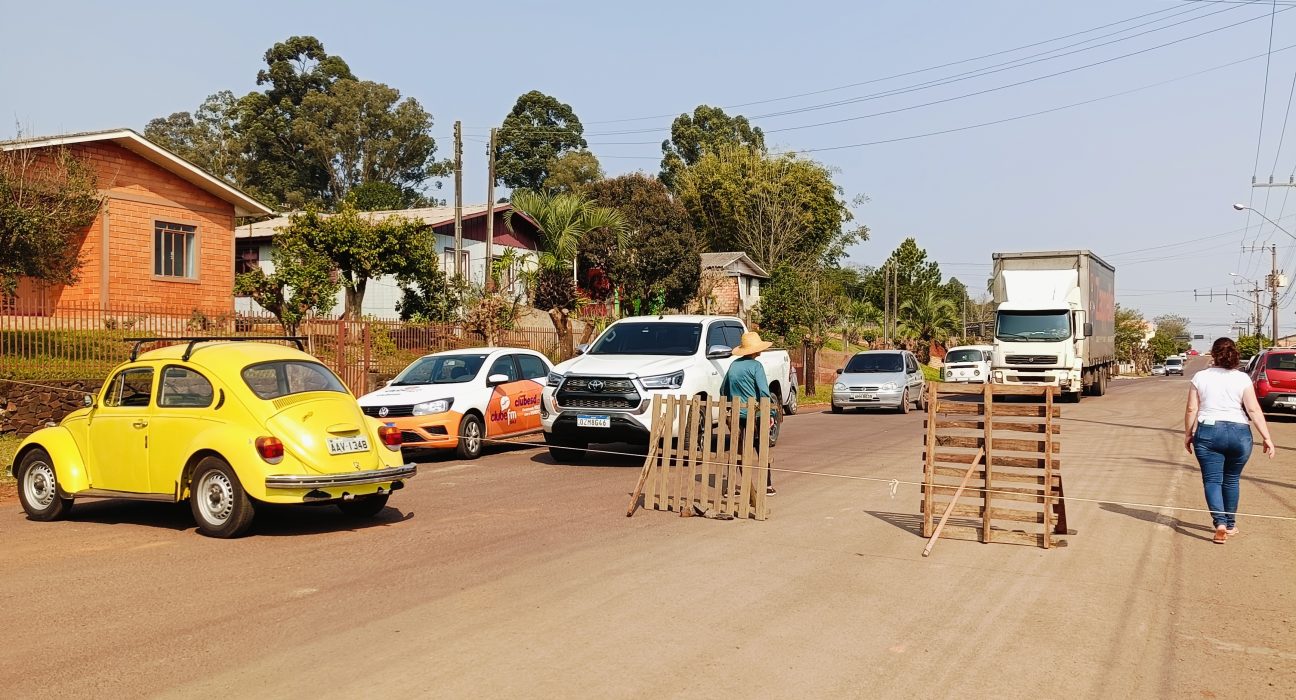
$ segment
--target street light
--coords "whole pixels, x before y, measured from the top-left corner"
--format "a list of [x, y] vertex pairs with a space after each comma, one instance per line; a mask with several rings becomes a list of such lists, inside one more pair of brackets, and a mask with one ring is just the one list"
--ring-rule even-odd
[[1290, 237], [1296, 240], [1296, 234], [1293, 234], [1271, 219], [1261, 212], [1249, 206], [1238, 203], [1233, 203], [1233, 208], [1238, 211], [1251, 211]]
[[[1271, 294], [1270, 313], [1272, 321], [1272, 328], [1273, 342], [1277, 343], [1278, 331], [1278, 288], [1282, 284], [1277, 265], [1277, 254], [1276, 245], [1271, 248], [1273, 259], [1273, 269], [1268, 284]], [[1234, 202], [1233, 208], [1238, 211], [1251, 211], [1291, 238], [1296, 239], [1296, 236], [1263, 213], [1249, 206]], [[1258, 312], [1257, 314], [1257, 326], [1259, 323]]]

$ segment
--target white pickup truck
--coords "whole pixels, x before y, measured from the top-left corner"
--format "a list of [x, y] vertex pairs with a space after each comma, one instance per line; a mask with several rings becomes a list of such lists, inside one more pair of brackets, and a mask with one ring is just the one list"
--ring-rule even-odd
[[[747, 329], [739, 318], [719, 316], [668, 315], [624, 318], [609, 326], [592, 344], [578, 348], [578, 356], [556, 366], [548, 376], [541, 403], [541, 422], [552, 457], [561, 462], [580, 461], [591, 443], [647, 444], [651, 426], [650, 407], [654, 394], [719, 397], [723, 378], [733, 360], [731, 352]], [[772, 401], [781, 405], [784, 416], [797, 411], [796, 377], [786, 350], [767, 350], [758, 357], [770, 383]]]

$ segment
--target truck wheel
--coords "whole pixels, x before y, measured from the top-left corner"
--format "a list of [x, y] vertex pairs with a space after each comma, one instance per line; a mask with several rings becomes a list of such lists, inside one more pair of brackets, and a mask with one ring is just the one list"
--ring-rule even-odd
[[783, 407], [785, 415], [795, 415], [799, 407], [798, 398], [799, 390], [795, 383], [792, 382], [787, 400]]
[[340, 511], [347, 516], [358, 518], [369, 518], [375, 516], [385, 508], [390, 494], [384, 493], [358, 497], [349, 501], [339, 501], [337, 505]]
[[18, 466], [16, 476], [19, 483], [18, 493], [21, 504], [29, 519], [39, 521], [50, 521], [60, 519], [66, 515], [72, 504], [72, 499], [60, 496], [55, 469], [51, 459], [45, 450], [38, 448], [26, 453]]
[[483, 444], [483, 427], [481, 419], [474, 414], [465, 414], [461, 421], [456, 449], [456, 455], [462, 459], [477, 459], [481, 455]]
[[212, 537], [225, 539], [238, 537], [245, 533], [250, 526], [254, 516], [254, 506], [241, 485], [237, 476], [229, 465], [217, 457], [209, 456], [200, 461], [195, 469], [190, 488], [190, 506], [200, 533]]
[[1097, 373], [1095, 379], [1093, 396], [1103, 396], [1106, 394], [1108, 378], [1106, 369], [1100, 369]]
[[556, 462], [562, 464], [573, 464], [583, 462], [587, 453], [588, 444], [574, 440], [559, 440], [546, 433], [545, 438], [551, 458]]

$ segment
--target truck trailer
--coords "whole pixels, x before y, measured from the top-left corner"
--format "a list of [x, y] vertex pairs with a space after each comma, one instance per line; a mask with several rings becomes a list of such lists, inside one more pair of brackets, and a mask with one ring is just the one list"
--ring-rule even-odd
[[1115, 268], [1087, 250], [999, 253], [993, 255], [994, 272], [991, 287], [996, 308], [995, 339], [990, 381], [1010, 385], [1042, 385], [1058, 387], [1064, 398], [1079, 402], [1081, 395], [1102, 396], [1117, 367], [1115, 347]]

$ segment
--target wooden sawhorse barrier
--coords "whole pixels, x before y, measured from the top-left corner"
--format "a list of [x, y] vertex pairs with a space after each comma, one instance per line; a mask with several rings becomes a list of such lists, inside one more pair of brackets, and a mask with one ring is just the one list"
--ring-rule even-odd
[[[627, 517], [633, 516], [641, 504], [646, 508], [679, 512], [682, 518], [692, 516], [695, 510], [726, 517], [766, 519], [768, 515], [766, 486], [771, 457], [770, 452], [771, 408], [769, 399], [747, 400], [674, 396], [655, 396], [650, 408], [652, 417], [649, 450], [627, 512]], [[739, 411], [746, 408], [748, 428], [756, 434], [742, 431]]]
[[[1042, 386], [972, 385], [933, 382], [929, 386], [921, 509], [923, 537], [931, 539], [923, 555], [928, 555], [937, 538], [1030, 544], [1046, 548], [1066, 543], [1055, 541], [1054, 536], [1068, 534], [1059, 457], [1060, 409], [1053, 400], [1057, 389]], [[1040, 403], [1005, 403], [1005, 397], [1035, 397]]]

